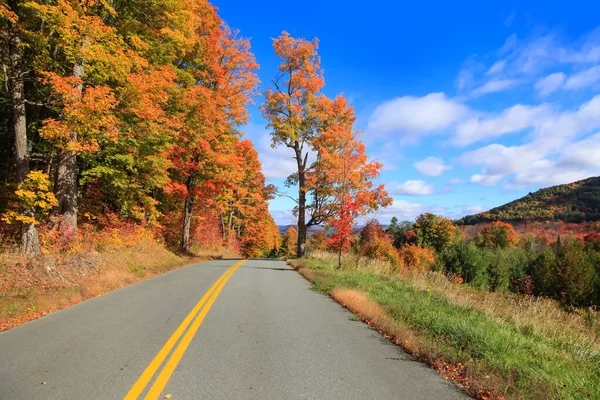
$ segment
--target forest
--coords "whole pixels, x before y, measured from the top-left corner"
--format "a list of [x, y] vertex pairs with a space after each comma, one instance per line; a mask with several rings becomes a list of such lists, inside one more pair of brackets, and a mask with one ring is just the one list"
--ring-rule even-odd
[[574, 223], [591, 222], [600, 220], [600, 177], [593, 177], [568, 184], [553, 186], [541, 189], [522, 198], [479, 214], [466, 216], [456, 222], [460, 225], [471, 225], [484, 222], [499, 221], [511, 222], [560, 221], [568, 223]]
[[11, 1], [0, 4], [2, 74], [0, 139], [1, 167], [0, 209], [3, 241], [11, 240], [29, 256], [63, 249], [114, 225], [126, 223], [149, 228], [171, 248], [187, 252], [195, 244], [227, 243], [249, 256], [263, 255], [278, 246], [279, 235], [266, 203], [274, 194], [274, 189], [266, 185], [254, 144], [243, 138], [243, 126], [248, 120], [247, 108], [257, 93], [257, 65], [248, 42], [224, 24], [211, 4], [205, 1]]

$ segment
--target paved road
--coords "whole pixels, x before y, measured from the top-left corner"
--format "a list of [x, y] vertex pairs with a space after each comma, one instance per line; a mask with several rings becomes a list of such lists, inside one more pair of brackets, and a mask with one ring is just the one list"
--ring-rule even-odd
[[[251, 260], [231, 269], [238, 260], [218, 260], [194, 265], [171, 272], [87, 301], [0, 334], [0, 399], [107, 399], [142, 398], [150, 393], [156, 398], [191, 399], [457, 399], [466, 397], [433, 371], [412, 359], [363, 323], [355, 321], [350, 313], [327, 297], [311, 291], [308, 283], [282, 261]], [[198, 306], [201, 298], [205, 301], [202, 309]]]

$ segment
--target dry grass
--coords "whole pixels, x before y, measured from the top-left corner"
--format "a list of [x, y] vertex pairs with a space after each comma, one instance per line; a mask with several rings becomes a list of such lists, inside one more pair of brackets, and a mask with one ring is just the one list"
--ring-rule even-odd
[[[386, 261], [361, 258], [358, 270], [356, 266], [356, 258], [352, 256], [347, 256], [343, 263], [342, 269], [347, 271], [356, 270], [378, 274], [407, 283], [416, 290], [434, 293], [454, 304], [475, 309], [483, 312], [492, 317], [511, 322], [522, 328], [533, 328], [535, 332], [542, 334], [546, 337], [577, 342], [583, 340], [595, 343], [600, 353], [600, 312], [590, 309], [566, 310], [557, 302], [551, 299], [533, 296], [529, 296], [507, 292], [491, 292], [487, 290], [449, 281], [443, 274], [434, 272], [413, 272], [397, 273]], [[315, 251], [310, 256], [328, 263], [332, 268], [337, 265], [337, 255], [333, 253], [324, 251]]]
[[456, 382], [470, 394], [479, 398], [546, 399], [580, 399], [600, 397], [600, 363], [600, 334], [598, 312], [591, 310], [566, 310], [553, 300], [508, 293], [495, 293], [463, 284], [451, 282], [440, 273], [399, 273], [381, 261], [371, 260], [360, 263], [358, 268], [351, 256], [346, 259], [341, 270], [337, 270], [337, 255], [324, 252], [314, 252], [312, 258], [292, 261], [291, 265], [312, 282], [315, 289], [329, 294], [387, 337], [421, 360], [429, 364], [445, 377]]
[[238, 256], [222, 248], [198, 249], [188, 256], [182, 257], [168, 250], [160, 243], [147, 236], [143, 236], [137, 242], [131, 238], [126, 238], [119, 241], [112, 240], [97, 246], [100, 251], [88, 247], [86, 251], [60, 254], [48, 254], [34, 260], [30, 260], [15, 252], [0, 252], [0, 331], [5, 330], [28, 321], [91, 298], [191, 263], [204, 260]]

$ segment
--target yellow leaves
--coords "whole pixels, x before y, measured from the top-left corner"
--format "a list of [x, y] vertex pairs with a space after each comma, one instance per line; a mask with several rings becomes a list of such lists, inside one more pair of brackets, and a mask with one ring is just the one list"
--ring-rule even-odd
[[165, 394], [164, 398], [169, 399], [173, 396], [170, 394]]
[[48, 177], [43, 171], [31, 171], [15, 192], [15, 195], [24, 213], [19, 213], [13, 210], [6, 213], [2, 218], [5, 222], [9, 223], [16, 221], [26, 224], [37, 224], [41, 218], [45, 217], [52, 208], [58, 205], [58, 201], [52, 192], [50, 182]]

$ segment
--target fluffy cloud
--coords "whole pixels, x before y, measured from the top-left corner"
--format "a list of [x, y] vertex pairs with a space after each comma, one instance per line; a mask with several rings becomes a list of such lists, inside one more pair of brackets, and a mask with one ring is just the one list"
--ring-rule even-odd
[[488, 117], [472, 118], [465, 121], [458, 125], [454, 136], [451, 141], [454, 145], [465, 146], [471, 144], [482, 139], [492, 138], [509, 133], [516, 133], [532, 126], [542, 116], [549, 114], [550, 109], [548, 105], [542, 105], [534, 107], [519, 104], [511, 107], [505, 110], [498, 116]]
[[536, 82], [535, 87], [538, 92], [539, 96], [546, 96], [552, 93], [562, 87], [566, 79], [565, 73], [561, 72], [557, 72], [540, 79]]
[[420, 180], [408, 180], [402, 183], [392, 184], [386, 185], [389, 191], [394, 194], [413, 195], [415, 196], [430, 195], [434, 193], [434, 189], [433, 185], [429, 184], [424, 181]]
[[291, 174], [297, 171], [297, 165], [290, 148], [285, 147], [271, 148], [270, 143], [270, 137], [268, 134], [264, 134], [258, 143], [259, 158], [261, 162], [263, 174], [265, 175], [266, 179], [285, 179]]
[[439, 158], [435, 157], [428, 157], [421, 161], [417, 162], [413, 164], [414, 166], [421, 175], [428, 176], [438, 176], [451, 169], [453, 167], [444, 164], [443, 160]]
[[480, 184], [486, 186], [493, 186], [495, 185], [502, 179], [503, 175], [485, 174], [476, 174], [471, 176], [470, 181], [471, 183], [475, 183]]
[[[503, 178], [510, 175], [510, 179], [506, 183], [506, 189], [520, 189], [531, 186], [564, 184], [591, 176], [600, 174], [600, 132], [575, 143], [558, 148], [546, 145], [542, 142], [534, 142], [526, 145], [509, 147], [498, 144], [490, 145], [462, 155], [459, 160], [467, 164], [483, 166], [481, 173], [473, 175], [469, 181], [487, 186], [493, 186], [500, 182]], [[553, 159], [547, 157], [554, 155]]]
[[422, 213], [428, 211], [440, 211], [441, 209], [436, 209], [420, 204], [421, 203], [410, 202], [398, 199], [393, 199], [393, 203], [384, 209], [380, 209], [377, 213], [369, 217], [378, 219], [382, 224], [388, 223], [394, 216], [400, 220], [413, 220]]
[[444, 93], [432, 93], [422, 97], [405, 96], [384, 103], [378, 106], [371, 115], [368, 122], [368, 132], [377, 135], [396, 134], [405, 142], [414, 142], [416, 136], [430, 134], [443, 131], [465, 116], [468, 112], [468, 108], [456, 100], [447, 98]]

